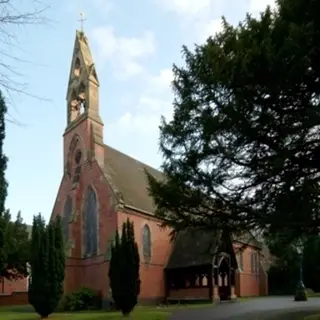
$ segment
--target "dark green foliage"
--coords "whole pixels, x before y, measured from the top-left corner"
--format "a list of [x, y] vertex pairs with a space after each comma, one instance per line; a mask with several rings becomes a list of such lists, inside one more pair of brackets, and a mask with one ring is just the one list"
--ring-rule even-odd
[[[121, 299], [122, 290], [121, 289], [121, 277], [120, 270], [124, 269], [122, 258], [121, 245], [121, 241], [118, 230], [116, 230], [115, 238], [114, 243], [111, 248], [111, 257], [109, 267], [109, 272], [108, 272], [110, 287], [112, 290], [112, 296], [115, 302], [115, 304]], [[117, 310], [120, 307], [116, 305]]]
[[269, 227], [271, 232], [287, 230], [292, 238], [317, 232], [320, 225], [320, 214], [318, 196], [320, 192], [319, 176], [320, 142], [319, 130], [320, 120], [319, 98], [320, 92], [320, 21], [318, 16], [320, 2], [313, 0], [281, 0], [274, 13], [269, 8], [257, 19], [247, 16], [243, 22], [234, 28], [225, 21], [223, 31], [192, 51], [184, 47], [185, 67], [173, 67], [174, 76], [173, 87], [175, 95], [173, 121], [167, 122], [163, 119], [160, 129], [160, 147], [164, 159], [162, 167], [167, 179], [159, 182], [149, 175], [150, 192], [157, 206], [156, 215], [168, 225], [178, 230], [191, 225], [219, 229], [227, 225], [230, 231], [239, 232], [248, 229]]
[[[7, 158], [4, 153], [3, 148], [5, 137], [5, 117], [7, 109], [4, 98], [0, 90], [0, 216], [2, 216], [5, 210], [5, 201], [7, 196], [7, 192], [8, 184], [5, 178], [5, 173], [7, 166]], [[3, 236], [4, 228], [4, 221], [0, 218], [0, 269], [0, 273], [4, 273], [6, 269], [6, 255], [4, 251], [4, 234]]]
[[312, 236], [306, 241], [304, 253], [303, 258], [304, 282], [305, 286], [314, 290], [314, 292], [320, 292], [320, 276], [319, 278], [320, 270], [320, 236]]
[[1, 219], [2, 223], [4, 240], [3, 252], [4, 256], [4, 261], [6, 262], [6, 266], [0, 270], [0, 276], [10, 280], [15, 280], [24, 277], [28, 275], [27, 268], [27, 264], [29, 257], [29, 246], [30, 242], [28, 238], [29, 236], [26, 224], [23, 223], [20, 212], [19, 212], [15, 221], [11, 221], [11, 215], [9, 210], [6, 210], [0, 219]]
[[50, 314], [55, 311], [63, 294], [63, 287], [65, 260], [64, 253], [64, 247], [61, 226], [61, 221], [59, 217], [46, 226], [41, 214], [34, 218], [32, 232], [30, 262], [31, 268], [31, 279], [29, 287], [29, 303], [33, 306], [35, 310], [42, 318], [46, 318]]
[[54, 247], [53, 245], [54, 255], [53, 253], [54, 259], [52, 263], [54, 267], [52, 271], [55, 275], [55, 294], [58, 300], [60, 299], [63, 294], [64, 287], [65, 269], [65, 263], [66, 259], [65, 252], [63, 235], [62, 230], [62, 220], [58, 214], [56, 220], [52, 224], [54, 235]]
[[137, 300], [140, 293], [140, 275], [139, 277], [140, 262], [139, 253], [134, 234], [134, 227], [133, 223], [128, 220], [123, 225], [122, 229], [121, 240], [118, 231], [116, 232], [115, 241], [112, 247], [110, 264], [109, 269], [110, 286], [112, 290], [112, 296], [114, 300], [116, 308], [121, 311], [124, 315], [128, 315], [134, 308], [137, 303]]
[[100, 310], [102, 306], [102, 297], [100, 293], [96, 292], [89, 288], [84, 287], [67, 295], [63, 297], [59, 306], [59, 311], [71, 311], [71, 312], [87, 310]]
[[5, 173], [7, 166], [8, 159], [4, 154], [3, 147], [5, 136], [5, 116], [7, 112], [6, 102], [0, 90], [0, 278], [5, 278], [10, 280], [14, 280], [27, 276], [27, 264], [26, 264], [29, 252], [28, 244], [29, 245], [27, 228], [23, 221], [19, 212], [15, 221], [11, 221], [11, 216], [9, 210], [5, 210], [5, 202], [7, 195], [8, 184], [5, 178]]
[[[283, 242], [283, 238], [278, 235], [273, 237], [272, 239], [268, 239], [268, 243], [270, 250], [273, 255], [277, 259], [268, 271], [269, 289], [269, 294], [294, 294], [299, 280], [299, 276], [300, 258], [296, 249], [295, 243], [286, 244]], [[320, 236], [310, 236], [305, 241], [303, 253], [303, 281], [305, 286], [311, 289], [315, 292], [320, 292], [320, 286], [319, 274], [320, 270]]]
[[3, 151], [3, 145], [5, 138], [5, 116], [7, 112], [7, 109], [4, 98], [1, 91], [0, 92], [0, 214], [2, 214], [5, 210], [5, 202], [7, 195], [7, 190], [8, 184], [5, 178], [5, 171], [7, 167], [7, 162], [8, 160]]

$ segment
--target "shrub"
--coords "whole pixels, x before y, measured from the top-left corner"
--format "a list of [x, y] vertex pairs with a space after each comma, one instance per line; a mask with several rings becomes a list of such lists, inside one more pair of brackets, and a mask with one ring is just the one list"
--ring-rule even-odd
[[59, 305], [59, 309], [62, 311], [70, 311], [74, 312], [76, 311], [91, 310], [97, 310], [101, 309], [102, 298], [100, 293], [93, 290], [89, 288], [84, 287], [80, 289], [64, 296], [62, 300]]

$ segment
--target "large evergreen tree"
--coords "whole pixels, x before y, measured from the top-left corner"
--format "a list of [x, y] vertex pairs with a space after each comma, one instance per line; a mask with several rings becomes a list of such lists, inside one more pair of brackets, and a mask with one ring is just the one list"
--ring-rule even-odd
[[0, 92], [0, 278], [5, 278], [9, 280], [15, 280], [19, 278], [27, 276], [27, 265], [29, 245], [27, 227], [23, 222], [20, 212], [18, 214], [16, 220], [12, 221], [10, 211], [5, 209], [5, 202], [7, 195], [8, 184], [5, 177], [5, 173], [7, 166], [7, 158], [4, 153], [3, 148], [5, 137], [5, 118], [7, 111], [6, 103], [1, 91]]
[[6, 210], [1, 218], [3, 225], [3, 235], [4, 243], [3, 250], [5, 265], [0, 271], [0, 276], [9, 280], [16, 280], [20, 278], [26, 277], [28, 275], [27, 264], [29, 257], [29, 247], [30, 243], [29, 238], [29, 233], [27, 227], [23, 222], [20, 212], [19, 212], [15, 221], [12, 221], [10, 211]]
[[3, 273], [4, 270], [6, 270], [6, 266], [4, 248], [4, 222], [2, 218], [5, 208], [5, 202], [7, 195], [7, 189], [8, 185], [5, 177], [5, 173], [7, 166], [7, 158], [4, 153], [3, 148], [4, 141], [5, 137], [5, 116], [7, 112], [7, 109], [4, 98], [0, 90], [0, 273]]
[[59, 214], [53, 223], [54, 233], [54, 242], [55, 260], [55, 264], [56, 264], [54, 272], [56, 277], [55, 288], [56, 300], [57, 298], [59, 302], [63, 294], [64, 290], [65, 268], [66, 258], [64, 242], [62, 228], [62, 220]]
[[223, 20], [223, 30], [192, 51], [184, 47], [185, 66], [173, 68], [174, 75], [173, 88], [175, 94], [173, 119], [168, 123], [163, 119], [160, 129], [160, 147], [164, 159], [162, 168], [166, 176], [165, 181], [158, 181], [148, 174], [151, 194], [157, 206], [156, 215], [164, 220], [166, 224], [178, 230], [191, 225], [220, 229], [226, 226], [233, 232], [240, 232], [246, 229], [267, 228], [272, 232], [284, 231], [293, 238], [318, 232], [320, 225], [319, 179], [320, 175], [320, 63], [320, 21], [318, 17], [320, 1], [312, 0], [279, 0], [275, 12], [267, 8], [257, 20], [249, 15], [236, 27]]
[[115, 241], [112, 247], [112, 252], [109, 269], [110, 286], [112, 290], [112, 295], [117, 309], [121, 311], [125, 315], [129, 315], [137, 303], [140, 292], [140, 278], [139, 274], [140, 264], [139, 251], [135, 240], [133, 223], [128, 220], [122, 226], [121, 240], [117, 230], [116, 234]]
[[63, 286], [65, 262], [63, 238], [62, 234], [60, 217], [57, 219], [51, 222], [46, 226], [43, 219], [40, 215], [34, 218], [32, 233], [30, 262], [31, 266], [31, 281], [29, 287], [29, 302], [34, 308], [37, 313], [43, 318], [47, 318], [57, 307], [63, 293]]

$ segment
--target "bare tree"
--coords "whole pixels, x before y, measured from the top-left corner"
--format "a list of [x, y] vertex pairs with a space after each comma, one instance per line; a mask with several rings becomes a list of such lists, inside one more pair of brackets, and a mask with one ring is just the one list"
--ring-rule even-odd
[[[3, 92], [7, 99], [8, 103], [12, 104], [12, 93], [18, 93], [34, 97], [40, 99], [44, 99], [32, 94], [27, 90], [28, 84], [23, 81], [23, 75], [18, 70], [17, 66], [21, 63], [34, 63], [34, 62], [22, 59], [16, 52], [23, 50], [19, 45], [18, 39], [20, 28], [30, 25], [41, 24], [45, 24], [49, 21], [45, 14], [49, 6], [42, 1], [38, 0], [28, 0], [27, 11], [26, 8], [26, 0], [0, 0], [0, 90]], [[10, 118], [10, 111], [8, 115]]]

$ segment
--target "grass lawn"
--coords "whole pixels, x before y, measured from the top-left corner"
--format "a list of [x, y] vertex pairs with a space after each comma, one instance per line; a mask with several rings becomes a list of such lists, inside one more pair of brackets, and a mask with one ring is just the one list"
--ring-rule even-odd
[[[154, 307], [144, 307], [138, 306], [130, 316], [130, 320], [168, 320], [173, 311], [185, 308], [194, 308], [205, 307], [209, 304], [192, 304], [187, 306]], [[49, 316], [49, 319], [56, 320], [115, 320], [124, 319], [120, 312], [82, 312], [80, 313], [56, 313]], [[10, 307], [0, 308], [0, 320], [38, 320], [39, 316], [35, 313], [30, 310], [30, 306], [21, 306], [17, 307]]]

